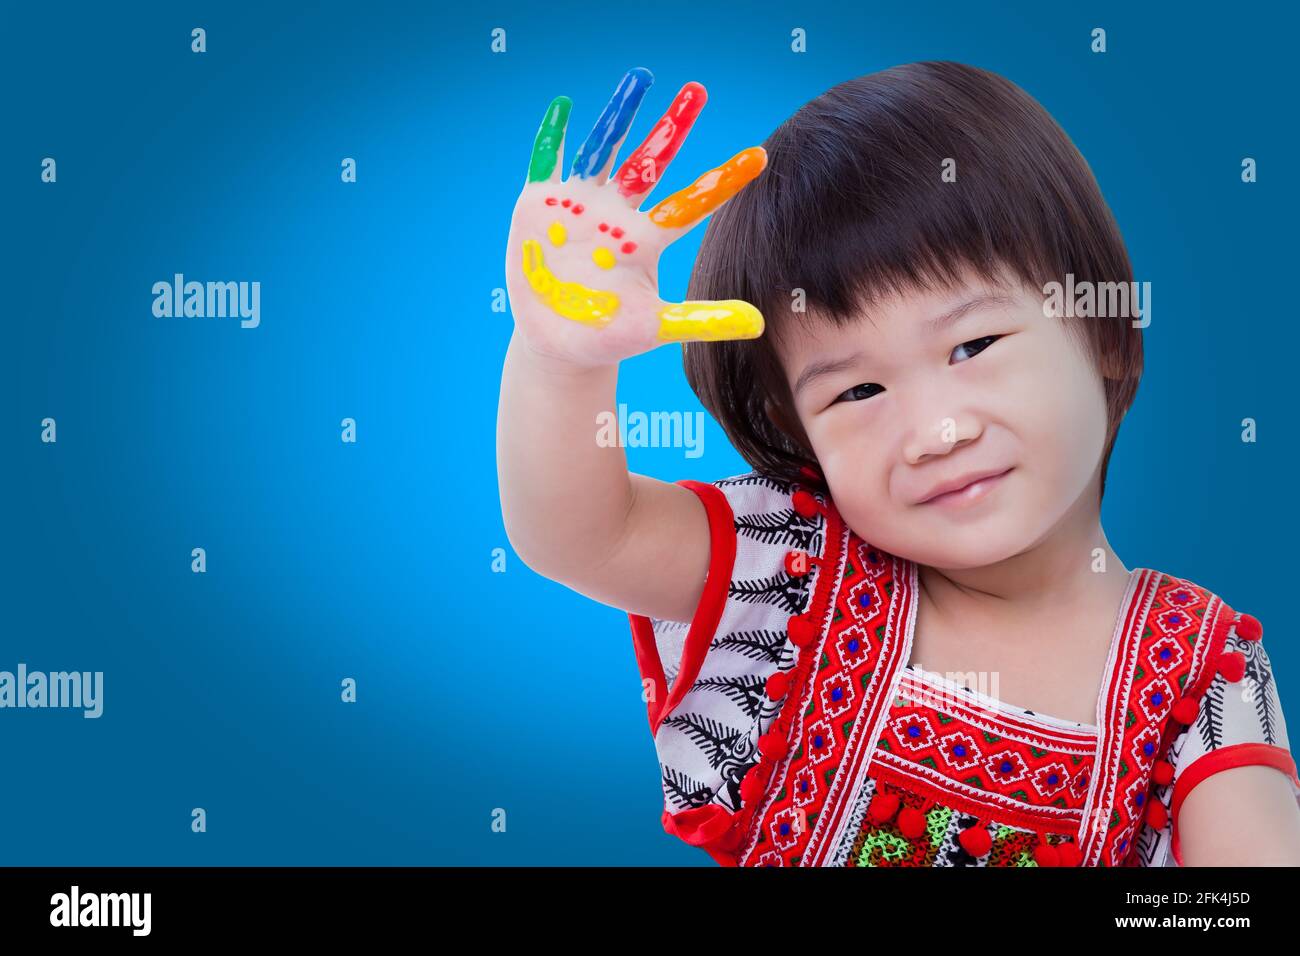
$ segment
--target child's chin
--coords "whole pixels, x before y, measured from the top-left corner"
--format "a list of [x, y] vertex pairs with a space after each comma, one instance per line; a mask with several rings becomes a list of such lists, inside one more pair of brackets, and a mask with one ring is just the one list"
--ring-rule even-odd
[[930, 540], [912, 542], [910, 547], [893, 553], [903, 557], [908, 557], [920, 564], [946, 570], [966, 570], [994, 565], [1026, 550], [1029, 543], [1010, 540], [1011, 536], [992, 534], [986, 529], [954, 529], [944, 534], [942, 541]]

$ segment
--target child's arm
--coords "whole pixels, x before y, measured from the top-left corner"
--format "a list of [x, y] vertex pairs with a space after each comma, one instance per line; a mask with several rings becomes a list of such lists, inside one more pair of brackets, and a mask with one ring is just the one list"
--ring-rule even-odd
[[1244, 765], [1212, 774], [1191, 791], [1181, 806], [1178, 823], [1183, 866], [1300, 866], [1300, 810], [1290, 782], [1284, 772], [1270, 766]]
[[602, 447], [596, 442], [598, 412], [615, 409], [616, 366], [586, 368], [558, 363], [532, 352], [516, 331], [507, 350], [499, 405], [497, 459], [503, 520], [513, 549], [532, 569], [589, 597], [630, 612], [668, 620], [690, 620], [703, 588], [710, 552], [707, 518], [698, 497], [683, 487], [628, 472], [624, 450], [616, 445]]
[[569, 180], [561, 181], [563, 146], [570, 104], [564, 96], [552, 101], [536, 137], [526, 183], [514, 209], [506, 257], [507, 286], [516, 327], [505, 358], [498, 422], [498, 476], [505, 529], [514, 550], [528, 566], [586, 595], [626, 611], [669, 620], [689, 620], [702, 591], [709, 559], [708, 521], [696, 495], [679, 486], [629, 473], [623, 448], [599, 442], [599, 413], [614, 413], [618, 362], [668, 342], [752, 338], [762, 333], [763, 319], [753, 307], [741, 301], [668, 303], [658, 297], [657, 262], [664, 249], [760, 174], [767, 159], [760, 147], [745, 150], [643, 213], [638, 208], [678, 149], [706, 98], [703, 86], [687, 83], [654, 129], [611, 178], [608, 174], [652, 76], [639, 67], [626, 75], [575, 158]]

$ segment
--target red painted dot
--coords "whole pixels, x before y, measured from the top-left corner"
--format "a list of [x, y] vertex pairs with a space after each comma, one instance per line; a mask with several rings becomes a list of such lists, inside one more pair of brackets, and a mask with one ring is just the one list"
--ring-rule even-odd
[[584, 211], [585, 207], [581, 204], [577, 204], [572, 207], [572, 211], [574, 215], [580, 214]]
[[546, 197], [545, 202], [547, 206], [553, 206], [557, 204], [558, 200], [554, 197]]
[[620, 248], [624, 254], [632, 254], [637, 248], [635, 242], [625, 242]]
[[598, 225], [599, 230], [606, 233], [609, 229], [609, 225], [603, 222]]
[[572, 201], [569, 199], [564, 199], [561, 204], [562, 206], [566, 208], [570, 207]]
[[615, 238], [620, 238], [624, 235], [624, 231], [618, 227], [614, 227], [611, 232], [611, 235]]

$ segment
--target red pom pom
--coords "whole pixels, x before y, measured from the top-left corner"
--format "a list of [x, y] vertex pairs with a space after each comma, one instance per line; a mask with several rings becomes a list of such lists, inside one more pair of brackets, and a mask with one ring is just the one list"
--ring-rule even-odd
[[982, 823], [978, 822], [976, 824], [961, 831], [958, 837], [959, 842], [966, 851], [974, 857], [981, 857], [988, 852], [992, 844], [992, 839], [987, 830]]
[[868, 815], [871, 821], [878, 826], [882, 826], [892, 820], [898, 811], [901, 802], [899, 796], [895, 793], [877, 792], [872, 798], [868, 810]]
[[817, 636], [817, 628], [807, 618], [800, 616], [794, 616], [789, 619], [788, 626], [788, 633], [791, 641], [798, 647], [803, 648], [813, 643]]
[[1154, 828], [1158, 830], [1163, 829], [1168, 821], [1168, 813], [1164, 805], [1159, 800], [1149, 799], [1145, 816], [1146, 822]]
[[1245, 655], [1240, 652], [1233, 651], [1224, 653], [1220, 656], [1218, 664], [1218, 671], [1229, 682], [1239, 682], [1244, 675], [1246, 662]]
[[1258, 619], [1244, 612], [1236, 623], [1236, 635], [1243, 640], [1252, 641], [1259, 641], [1262, 636], [1262, 626]]
[[766, 681], [765, 688], [768, 697], [773, 701], [778, 700], [786, 696], [789, 688], [789, 676], [788, 672], [778, 671], [770, 676]]
[[809, 556], [806, 552], [793, 550], [786, 554], [784, 564], [786, 572], [793, 577], [801, 577], [807, 575], [810, 570], [810, 563]]
[[1053, 867], [1061, 865], [1061, 856], [1059, 850], [1054, 846], [1045, 842], [1040, 842], [1033, 852], [1033, 856], [1037, 864], [1041, 867]]
[[1079, 866], [1082, 861], [1082, 854], [1078, 846], [1073, 841], [1060, 843], [1056, 845], [1060, 866], [1075, 867]]
[[774, 730], [761, 735], [757, 741], [757, 747], [762, 756], [773, 762], [778, 761], [785, 756], [788, 751], [788, 742], [780, 733]]
[[1152, 775], [1154, 782], [1162, 786], [1166, 786], [1172, 782], [1174, 773], [1172, 764], [1164, 759], [1157, 760], [1153, 768]]
[[759, 799], [763, 792], [765, 779], [769, 767], [761, 761], [750, 768], [742, 780], [740, 787], [740, 793], [743, 803], [749, 804]]
[[1185, 696], [1176, 703], [1171, 712], [1173, 719], [1180, 723], [1189, 725], [1195, 722], [1199, 709], [1199, 700], [1191, 696]]
[[909, 806], [902, 809], [897, 818], [897, 826], [904, 837], [911, 840], [921, 837], [926, 831], [926, 817], [918, 808]]
[[792, 504], [795, 511], [805, 518], [812, 518], [818, 511], [819, 507], [817, 501], [811, 493], [805, 490], [801, 489], [794, 492], [792, 496]]

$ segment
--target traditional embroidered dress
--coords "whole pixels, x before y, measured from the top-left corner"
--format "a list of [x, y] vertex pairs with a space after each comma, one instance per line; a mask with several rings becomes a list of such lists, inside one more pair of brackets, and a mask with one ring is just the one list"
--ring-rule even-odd
[[691, 623], [630, 616], [638, 667], [652, 689], [648, 715], [664, 783], [664, 828], [726, 865], [933, 866], [1181, 866], [1176, 827], [1180, 804], [1200, 780], [1231, 767], [1257, 763], [1282, 769], [1300, 799], [1300, 784], [1259, 623], [1192, 582], [1145, 568], [1133, 569], [1116, 625], [1093, 726], [1021, 709], [909, 664], [919, 585], [917, 564], [882, 552], [849, 530], [824, 492], [751, 473], [710, 483], [682, 480], [708, 510], [712, 551], [704, 593]]

